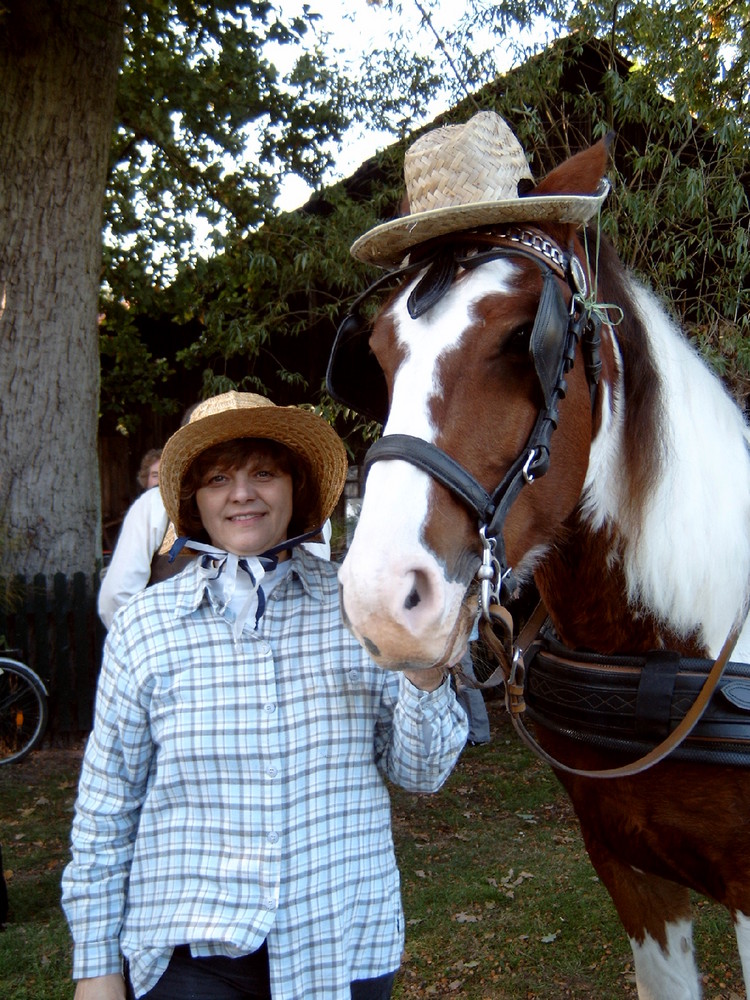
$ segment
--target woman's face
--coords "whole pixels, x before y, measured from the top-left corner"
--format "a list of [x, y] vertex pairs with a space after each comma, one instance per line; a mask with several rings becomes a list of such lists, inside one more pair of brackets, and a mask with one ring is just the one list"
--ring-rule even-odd
[[220, 549], [241, 556], [258, 555], [287, 538], [287, 532], [293, 510], [293, 483], [291, 475], [282, 469], [276, 460], [263, 454], [253, 454], [239, 467], [229, 470], [217, 466], [207, 470], [195, 495], [196, 502], [202, 523], [213, 545]]
[[146, 489], [159, 485], [159, 475], [160, 459], [157, 459], [149, 468], [146, 483]]

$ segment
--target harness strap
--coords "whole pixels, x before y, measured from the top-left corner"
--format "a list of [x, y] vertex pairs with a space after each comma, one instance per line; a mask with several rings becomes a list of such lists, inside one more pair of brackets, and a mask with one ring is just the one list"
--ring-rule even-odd
[[[490, 619], [481, 618], [479, 628], [482, 641], [495, 655], [498, 665], [485, 681], [475, 683], [478, 688], [494, 688], [506, 683], [511, 671], [514, 648], [513, 639], [513, 622], [509, 610], [500, 604], [493, 604], [490, 609]], [[515, 647], [525, 652], [537, 637], [548, 619], [547, 609], [543, 602], [539, 601], [519, 634]], [[504, 636], [499, 637], [497, 631], [498, 625]]]
[[[690, 708], [676, 728], [659, 744], [634, 762], [618, 767], [598, 770], [578, 769], [562, 763], [544, 750], [527, 728], [522, 718], [526, 708], [523, 696], [526, 666], [523, 658], [537, 636], [546, 616], [546, 609], [541, 601], [527, 623], [509, 657], [505, 642], [495, 635], [490, 621], [483, 621], [480, 626], [482, 637], [498, 658], [500, 666], [483, 686], [489, 686], [500, 669], [506, 688], [506, 705], [514, 728], [523, 742], [541, 759], [557, 770], [587, 778], [614, 778], [631, 776], [642, 772], [668, 757], [689, 735], [704, 713], [719, 682], [738, 640], [750, 607], [749, 601], [726, 639], [701, 689]], [[492, 605], [489, 618], [498, 620], [501, 628], [507, 635], [507, 612], [501, 615], [499, 607]]]
[[647, 737], [654, 733], [661, 739], [669, 734], [669, 712], [680, 662], [680, 655], [676, 651], [666, 650], [655, 650], [647, 653], [640, 677], [636, 703], [636, 733]]
[[387, 434], [376, 441], [367, 451], [364, 461], [365, 471], [377, 460], [406, 460], [420, 468], [449, 489], [473, 510], [483, 522], [491, 517], [495, 509], [491, 496], [463, 467], [446, 453], [428, 441], [414, 436], [401, 434]]

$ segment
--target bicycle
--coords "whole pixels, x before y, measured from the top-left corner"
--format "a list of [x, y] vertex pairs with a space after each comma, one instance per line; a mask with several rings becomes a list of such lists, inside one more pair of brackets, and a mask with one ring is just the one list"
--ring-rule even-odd
[[44, 735], [48, 719], [48, 694], [43, 682], [29, 666], [12, 658], [0, 655], [0, 765], [18, 762], [39, 745]]

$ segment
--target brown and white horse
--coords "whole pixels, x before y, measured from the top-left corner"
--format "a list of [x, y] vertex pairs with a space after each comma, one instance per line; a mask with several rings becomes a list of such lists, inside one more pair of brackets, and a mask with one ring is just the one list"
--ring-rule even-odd
[[[488, 517], [504, 506], [495, 559], [521, 583], [533, 577], [561, 640], [569, 647], [630, 654], [666, 647], [693, 656], [714, 658], [744, 608], [750, 581], [750, 436], [740, 411], [670, 320], [655, 296], [626, 273], [611, 247], [604, 243], [593, 260], [596, 237], [568, 225], [544, 224], [517, 234], [453, 234], [454, 273], [445, 290], [421, 309], [407, 309], [407, 299], [433, 264], [409, 276], [377, 316], [369, 342], [387, 382], [389, 404], [380, 451], [373, 455], [358, 527], [340, 573], [344, 612], [355, 634], [385, 669], [453, 664], [462, 657], [477, 610], [477, 571], [483, 552], [477, 513], [486, 497]], [[600, 780], [557, 772], [575, 806], [591, 862], [611, 895], [632, 945], [640, 1000], [697, 1000], [701, 991], [693, 950], [689, 888], [722, 902], [732, 913], [746, 984], [750, 992], [750, 770], [669, 758], [636, 776]], [[540, 304], [552, 284], [567, 313], [603, 320], [587, 371], [583, 337], [574, 337], [575, 360], [550, 377], [559, 349], [537, 344]], [[600, 144], [565, 162], [536, 187], [535, 194], [593, 193], [606, 167], [606, 149]], [[621, 756], [537, 727], [537, 737], [546, 750], [573, 767], [596, 770], [622, 764]], [[750, 662], [750, 628], [744, 628], [732, 659]], [[570, 249], [584, 272], [581, 291], [570, 279]], [[461, 466], [458, 488], [451, 485], [451, 460]], [[528, 474], [541, 457], [548, 468], [544, 475]], [[548, 416], [538, 451], [540, 412]], [[416, 455], [401, 452], [417, 438]], [[504, 499], [495, 487], [512, 483]]]

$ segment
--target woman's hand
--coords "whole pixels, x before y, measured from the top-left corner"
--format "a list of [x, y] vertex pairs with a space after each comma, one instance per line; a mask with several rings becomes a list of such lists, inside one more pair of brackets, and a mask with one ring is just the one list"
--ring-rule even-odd
[[126, 994], [124, 981], [122, 975], [116, 973], [107, 975], [82, 979], [78, 981], [75, 993], [74, 1000], [126, 1000]]
[[438, 688], [442, 683], [446, 673], [446, 668], [439, 666], [422, 670], [405, 670], [404, 674], [411, 683], [422, 690], [428, 691], [432, 691]]

